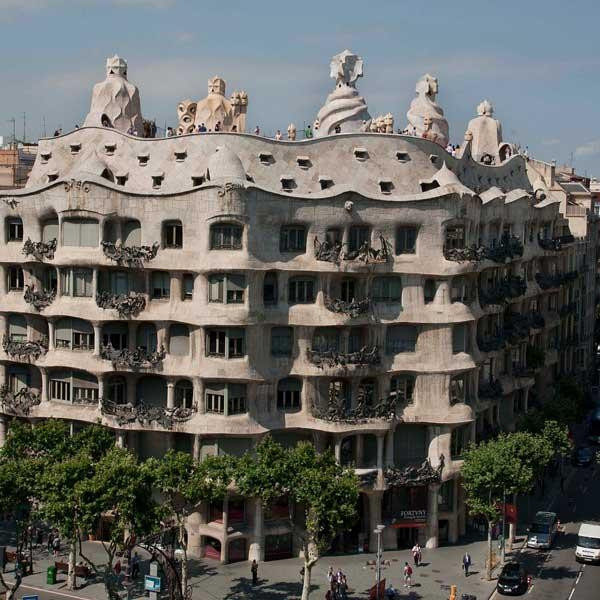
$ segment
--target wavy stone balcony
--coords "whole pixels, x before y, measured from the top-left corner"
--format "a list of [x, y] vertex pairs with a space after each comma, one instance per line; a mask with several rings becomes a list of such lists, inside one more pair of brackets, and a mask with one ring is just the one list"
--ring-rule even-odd
[[40, 312], [52, 304], [56, 297], [56, 291], [43, 289], [40, 291], [35, 291], [34, 287], [30, 285], [26, 285], [23, 297], [25, 302], [31, 305], [39, 312]]
[[138, 268], [143, 268], [145, 263], [154, 259], [157, 255], [160, 245], [157, 241], [151, 246], [124, 246], [110, 242], [103, 241], [102, 244], [103, 253], [108, 259], [114, 261], [117, 265]]
[[45, 258], [49, 260], [53, 260], [57, 247], [57, 239], [53, 239], [47, 242], [40, 241], [38, 242], [33, 242], [29, 237], [24, 244], [22, 252], [25, 256], [32, 256], [41, 263]]
[[132, 351], [128, 349], [114, 349], [110, 344], [101, 346], [100, 354], [101, 358], [111, 361], [114, 369], [129, 369], [133, 370], [144, 369], [158, 369], [161, 365], [167, 353], [163, 346], [157, 351], [147, 351], [146, 349], [139, 347]]
[[479, 262], [486, 259], [498, 263], [503, 263], [522, 257], [524, 252], [524, 247], [521, 241], [516, 236], [503, 236], [499, 244], [494, 246], [478, 246], [474, 244], [464, 248], [444, 248], [444, 255], [447, 260], [461, 263], [464, 262]]
[[121, 318], [126, 318], [139, 315], [146, 307], [146, 299], [143, 294], [136, 292], [129, 292], [129, 294], [117, 294], [109, 292], [99, 292], [96, 296], [96, 304], [103, 309], [112, 309], [116, 310]]
[[26, 417], [32, 408], [41, 404], [41, 398], [40, 394], [26, 387], [16, 391], [12, 391], [5, 385], [0, 386], [0, 402], [4, 411], [15, 416]]
[[36, 361], [39, 357], [47, 352], [48, 348], [48, 338], [44, 336], [44, 337], [37, 341], [28, 341], [12, 340], [9, 336], [4, 335], [2, 342], [3, 351], [12, 358], [18, 358], [19, 360], [32, 361]]

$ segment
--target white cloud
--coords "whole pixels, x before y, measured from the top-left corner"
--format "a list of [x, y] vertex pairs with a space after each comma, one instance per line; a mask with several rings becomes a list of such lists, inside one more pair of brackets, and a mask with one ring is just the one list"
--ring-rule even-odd
[[575, 151], [575, 156], [581, 157], [586, 156], [594, 156], [600, 154], [600, 139], [596, 139], [588, 142], [584, 144], [577, 147]]
[[184, 44], [193, 41], [196, 37], [195, 33], [186, 31], [182, 31], [174, 34], [175, 36], [175, 40], [180, 43]]

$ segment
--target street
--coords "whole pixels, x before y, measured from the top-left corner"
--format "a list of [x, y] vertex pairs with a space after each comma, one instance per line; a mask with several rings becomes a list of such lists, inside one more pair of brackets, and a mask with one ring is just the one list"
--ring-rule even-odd
[[[575, 548], [580, 522], [597, 521], [600, 517], [600, 509], [598, 503], [600, 496], [600, 476], [597, 468], [578, 468], [571, 479], [565, 493], [558, 496], [553, 503], [550, 497], [548, 509], [555, 511], [565, 528], [564, 533], [560, 534], [551, 550], [539, 550], [523, 548], [517, 559], [524, 564], [527, 572], [533, 576], [532, 585], [527, 595], [532, 600], [591, 600], [600, 597], [600, 566], [579, 564], [575, 559]], [[496, 592], [492, 597], [495, 600], [503, 597]]]

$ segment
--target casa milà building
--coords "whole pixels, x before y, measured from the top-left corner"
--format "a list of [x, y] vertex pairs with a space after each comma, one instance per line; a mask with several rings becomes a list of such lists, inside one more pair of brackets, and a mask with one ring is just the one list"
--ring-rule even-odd
[[[559, 373], [558, 356], [575, 345], [573, 236], [544, 180], [510, 144], [504, 143], [488, 102], [471, 123], [459, 151], [446, 152], [448, 126], [436, 101], [437, 79], [428, 75], [419, 80], [406, 134], [394, 133], [391, 114], [372, 119], [355, 83], [362, 74], [362, 60], [348, 51], [331, 60], [335, 87], [315, 121], [313, 138], [298, 140], [292, 124], [284, 141], [243, 133], [248, 95], [239, 91], [227, 100], [223, 80], [211, 78], [207, 100], [179, 104], [180, 136], [146, 139], [137, 88], [128, 81], [125, 60], [109, 58], [106, 80], [94, 87], [92, 109], [82, 128], [42, 141], [26, 188], [0, 192], [4, 240], [0, 253], [2, 441], [12, 418], [69, 420], [75, 428], [99, 421], [115, 431], [116, 442], [146, 458], [175, 448], [197, 456], [250, 451], [266, 433], [286, 446], [306, 439], [321, 450], [332, 449], [340, 462], [354, 466], [361, 479], [358, 523], [335, 542], [335, 551], [373, 550], [375, 525], [384, 523], [383, 544], [387, 548], [455, 542], [465, 531], [468, 519], [460, 484], [461, 455], [467, 444], [512, 427], [526, 410], [538, 383], [548, 385]], [[223, 561], [281, 558], [296, 553], [286, 499], [267, 506], [232, 491], [222, 504], [202, 507], [187, 520], [191, 552]], [[199, 113], [207, 132], [186, 134]]]

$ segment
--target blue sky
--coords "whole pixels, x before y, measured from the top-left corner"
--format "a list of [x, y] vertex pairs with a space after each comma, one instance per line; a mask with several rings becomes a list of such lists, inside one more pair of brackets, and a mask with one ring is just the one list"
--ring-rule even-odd
[[17, 117], [17, 135], [22, 138], [22, 113], [26, 111], [28, 140], [41, 136], [44, 116], [48, 134], [60, 125], [66, 131], [85, 119], [92, 85], [104, 78], [105, 57], [118, 53], [129, 61], [129, 79], [140, 87], [143, 116], [176, 125], [175, 106], [184, 98], [200, 99], [205, 96], [207, 78], [218, 73], [227, 81], [227, 93], [244, 88], [249, 95], [248, 129], [258, 124], [265, 133], [312, 121], [332, 86], [328, 66], [330, 57], [347, 47], [363, 57], [366, 68], [358, 86], [373, 116], [392, 111], [396, 125], [404, 127], [416, 80], [427, 71], [438, 76], [441, 85], [438, 99], [449, 121], [452, 141], [459, 143], [478, 103], [485, 97], [494, 103], [496, 117], [502, 121], [505, 139], [527, 145], [535, 157], [573, 163], [579, 171], [600, 176], [600, 52], [598, 38], [600, 3], [587, 0], [531, 0], [479, 1], [331, 0], [293, 2], [289, 0], [0, 0], [0, 47], [4, 58], [1, 70], [0, 132], [8, 136], [13, 128], [6, 120]]

